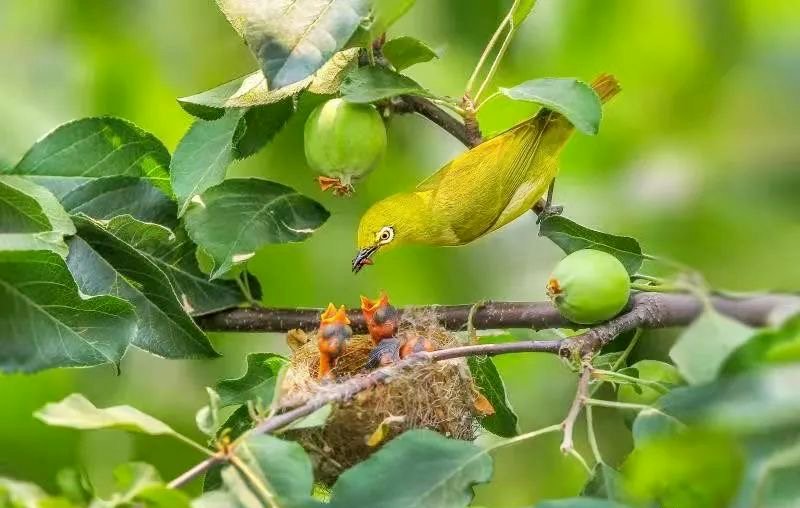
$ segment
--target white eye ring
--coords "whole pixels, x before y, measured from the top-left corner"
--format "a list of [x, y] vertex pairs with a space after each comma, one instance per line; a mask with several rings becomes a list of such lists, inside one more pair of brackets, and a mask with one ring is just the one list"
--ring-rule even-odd
[[376, 236], [378, 244], [384, 245], [390, 243], [394, 238], [394, 231], [393, 227], [389, 226], [385, 226], [380, 230]]

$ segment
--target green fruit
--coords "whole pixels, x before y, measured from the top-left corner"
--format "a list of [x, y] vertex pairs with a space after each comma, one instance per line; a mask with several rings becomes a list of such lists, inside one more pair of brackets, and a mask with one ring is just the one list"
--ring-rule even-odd
[[[350, 103], [338, 98], [330, 100], [316, 108], [306, 121], [304, 134], [306, 159], [312, 169], [324, 176], [338, 181], [342, 189], [351, 188], [353, 180], [366, 174], [378, 163], [385, 153], [387, 142], [385, 126], [380, 115], [372, 105]], [[321, 185], [326, 179], [320, 179]]]
[[596, 250], [587, 249], [573, 252], [558, 263], [549, 279], [547, 286], [548, 294], [563, 316], [573, 322], [583, 324], [592, 324], [605, 321], [617, 315], [625, 306], [629, 299], [630, 287], [629, 275], [620, 261], [610, 254]]
[[[640, 360], [629, 368], [638, 370], [638, 379], [660, 382], [665, 388], [683, 383], [682, 378], [674, 366], [664, 362], [653, 360]], [[621, 402], [646, 405], [652, 405], [663, 393], [654, 388], [641, 385], [624, 384], [619, 387], [617, 395], [617, 399]]]

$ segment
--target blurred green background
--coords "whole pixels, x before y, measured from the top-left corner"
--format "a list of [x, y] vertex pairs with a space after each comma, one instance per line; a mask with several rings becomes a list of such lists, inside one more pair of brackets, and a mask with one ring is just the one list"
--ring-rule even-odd
[[[556, 200], [566, 207], [566, 215], [586, 225], [639, 238], [647, 251], [698, 267], [713, 286], [737, 290], [800, 288], [800, 99], [800, 11], [795, 0], [760, 2], [741, 0], [542, 0], [519, 33], [496, 79], [496, 85], [509, 86], [540, 76], [575, 76], [589, 80], [602, 71], [616, 74], [625, 91], [609, 105], [598, 137], [575, 136], [564, 153]], [[172, 151], [192, 120], [174, 101], [255, 70], [254, 60], [210, 0], [1, 0], [0, 5], [0, 132], [0, 161], [15, 162], [36, 139], [63, 122], [84, 116], [115, 115], [130, 119], [162, 139]], [[230, 173], [256, 175], [288, 184], [323, 202], [334, 215], [308, 243], [263, 249], [250, 265], [263, 284], [266, 305], [321, 306], [330, 302], [356, 304], [359, 295], [387, 290], [396, 304], [459, 303], [481, 300], [542, 300], [545, 279], [561, 252], [538, 234], [531, 215], [469, 246], [455, 249], [411, 248], [393, 251], [356, 277], [350, 273], [356, 224], [361, 213], [375, 200], [411, 186], [464, 148], [422, 117], [393, 118], [388, 157], [350, 200], [321, 195], [302, 157], [302, 113], [261, 154], [233, 166]], [[137, 437], [117, 432], [80, 432], [47, 427], [30, 416], [37, 407], [79, 390], [99, 405], [131, 404], [198, 438], [193, 414], [205, 402], [203, 386], [240, 373], [246, 352], [286, 349], [281, 336], [216, 334], [212, 340], [225, 357], [214, 361], [164, 361], [130, 350], [117, 377], [111, 368], [51, 371], [35, 375], [0, 376], [0, 474], [52, 486], [56, 470], [66, 466], [84, 466], [101, 491], [110, 486], [112, 465], [131, 460], [152, 461], [168, 480], [199, 459], [198, 453], [166, 439]], [[440, 52], [441, 60], [410, 68], [409, 74], [437, 93], [458, 96], [484, 45], [511, 2], [488, 0], [424, 0], [389, 33], [418, 36]], [[574, 494], [585, 479], [579, 464], [560, 455], [555, 435], [498, 451], [494, 483], [478, 489], [477, 504], [493, 507], [526, 507], [541, 498]], [[525, 431], [560, 421], [574, 394], [574, 376], [555, 358], [530, 355], [497, 358]], [[503, 129], [534, 112], [532, 108], [497, 98], [480, 111], [484, 134]], [[600, 411], [601, 448], [613, 464], [630, 448], [629, 437], [619, 416]], [[644, 349], [659, 354], [669, 333], [652, 334]], [[578, 446], [587, 449], [580, 427]]]

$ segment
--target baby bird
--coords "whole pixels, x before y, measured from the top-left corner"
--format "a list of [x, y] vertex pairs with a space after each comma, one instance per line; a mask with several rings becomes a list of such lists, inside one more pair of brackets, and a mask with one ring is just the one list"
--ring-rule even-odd
[[[374, 204], [361, 218], [357, 235], [358, 251], [352, 263], [353, 273], [372, 263], [372, 255], [401, 245], [416, 244], [440, 246], [464, 245], [502, 227], [527, 212], [547, 190], [557, 173], [559, 155], [575, 129], [565, 116], [543, 107], [535, 116], [461, 154], [421, 183], [413, 191], [396, 194]], [[602, 75], [591, 85], [601, 102], [606, 102], [619, 92], [619, 86], [614, 76]]]
[[385, 292], [382, 292], [377, 300], [373, 301], [366, 297], [361, 296], [361, 309], [370, 335], [373, 341], [376, 345], [383, 340], [394, 337], [397, 332], [399, 318], [399, 314], [396, 308], [389, 303], [388, 297]]
[[350, 326], [350, 322], [346, 314], [346, 310], [343, 305], [337, 310], [331, 302], [321, 316], [320, 325], [318, 332], [318, 347], [320, 355], [320, 360], [318, 374], [318, 379], [323, 379], [330, 376], [331, 371], [335, 366], [337, 359], [344, 353], [347, 342], [352, 336], [352, 330]]

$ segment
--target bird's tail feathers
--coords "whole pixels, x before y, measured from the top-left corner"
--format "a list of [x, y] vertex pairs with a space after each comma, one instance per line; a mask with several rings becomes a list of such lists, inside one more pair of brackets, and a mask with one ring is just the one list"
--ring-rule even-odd
[[610, 74], [602, 74], [593, 81], [591, 85], [593, 89], [599, 97], [602, 103], [606, 103], [609, 101], [621, 91], [620, 84], [614, 76]]

